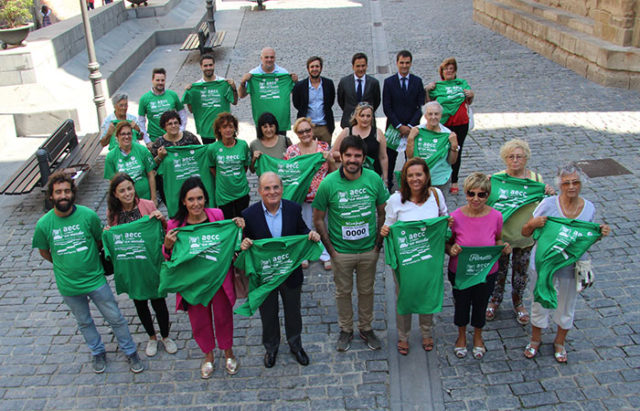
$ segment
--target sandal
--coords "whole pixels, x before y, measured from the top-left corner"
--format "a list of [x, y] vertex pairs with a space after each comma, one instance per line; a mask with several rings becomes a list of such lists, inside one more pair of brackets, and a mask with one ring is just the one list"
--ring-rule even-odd
[[457, 358], [462, 358], [466, 357], [467, 353], [467, 348], [465, 347], [454, 347], [454, 352]]
[[405, 356], [408, 355], [409, 351], [409, 345], [407, 341], [398, 341], [397, 346], [398, 353]]
[[491, 321], [495, 318], [495, 314], [498, 307], [495, 304], [491, 303], [490, 303], [487, 308], [485, 313], [486, 319], [487, 321]]
[[523, 304], [522, 303], [515, 306], [514, 310], [516, 314], [516, 321], [521, 325], [526, 325], [529, 323], [530, 319], [529, 313], [525, 309]]
[[541, 341], [530, 341], [525, 348], [524, 353], [523, 353], [525, 357], [529, 359], [533, 359], [536, 355], [538, 351], [541, 344]]
[[484, 345], [482, 346], [474, 346], [472, 352], [474, 358], [480, 360], [478, 359], [482, 359], [487, 350], [486, 351], [486, 347]]
[[434, 343], [433, 338], [429, 337], [422, 339], [422, 346], [424, 350], [428, 352], [433, 350], [434, 346]]
[[555, 352], [554, 355], [555, 359], [558, 363], [565, 364], [567, 363], [567, 353], [565, 348], [563, 344], [558, 344], [554, 343], [554, 348]]

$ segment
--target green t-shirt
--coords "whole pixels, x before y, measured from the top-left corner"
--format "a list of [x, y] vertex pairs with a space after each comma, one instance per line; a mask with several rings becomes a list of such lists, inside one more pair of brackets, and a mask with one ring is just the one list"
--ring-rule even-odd
[[432, 185], [437, 186], [446, 184], [450, 177], [452, 170], [451, 165], [447, 162], [448, 152], [450, 147], [450, 143], [448, 139], [450, 134], [445, 132], [435, 132], [419, 126], [419, 132], [414, 141], [414, 157], [420, 157], [426, 161], [430, 171]]
[[236, 144], [232, 147], [226, 147], [220, 140], [208, 146], [208, 159], [210, 167], [216, 168], [215, 183], [215, 197], [217, 205], [224, 205], [248, 194], [250, 190], [246, 174], [246, 169], [249, 165], [251, 161], [251, 154], [247, 143], [243, 140], [236, 139]]
[[453, 288], [459, 290], [463, 290], [485, 282], [487, 276], [495, 264], [500, 258], [504, 245], [499, 245], [495, 246], [473, 247], [461, 247], [462, 251], [458, 256], [457, 265], [455, 276], [455, 280]]
[[179, 292], [184, 299], [191, 305], [207, 305], [222, 285], [231, 265], [234, 254], [239, 248], [241, 237], [241, 230], [231, 219], [213, 222], [193, 225], [178, 228], [177, 240], [173, 248], [170, 261], [163, 263], [160, 275], [159, 291], [163, 293], [170, 292]]
[[151, 154], [147, 148], [137, 143], [133, 143], [130, 153], [125, 156], [119, 148], [110, 151], [105, 158], [104, 173], [104, 178], [109, 180], [118, 172], [123, 172], [129, 175], [133, 179], [138, 197], [146, 199], [151, 199], [151, 193], [148, 178], [148, 173], [154, 169], [155, 163]]
[[437, 81], [435, 89], [430, 91], [429, 95], [432, 100], [437, 100], [443, 108], [441, 123], [445, 124], [449, 118], [455, 114], [464, 102], [466, 98], [464, 94], [464, 89], [471, 89], [466, 80], [462, 79], [452, 79], [454, 80]]
[[192, 176], [200, 176], [207, 190], [209, 198], [209, 203], [207, 207], [214, 207], [214, 196], [212, 176], [209, 170], [209, 163], [207, 155], [207, 146], [201, 145], [188, 145], [186, 146], [178, 146], [166, 147], [167, 155], [159, 165], [157, 171], [159, 175], [163, 176], [163, 185], [168, 213], [170, 217], [174, 217], [178, 209], [180, 188], [185, 180]]
[[193, 83], [189, 89], [185, 91], [181, 103], [191, 105], [192, 110], [198, 134], [202, 137], [207, 138], [215, 138], [213, 127], [214, 122], [218, 115], [223, 112], [230, 112], [230, 103], [233, 102], [233, 90], [226, 80], [213, 80], [215, 81]]
[[90, 293], [106, 283], [104, 272], [100, 259], [97, 243], [101, 240], [102, 228], [100, 220], [96, 213], [88, 208], [77, 204], [74, 211], [68, 217], [58, 217], [52, 209], [37, 221], [31, 247], [50, 251], [53, 262], [53, 269], [57, 286], [61, 295], [66, 296], [74, 296]]
[[114, 277], [117, 294], [127, 293], [131, 299], [142, 300], [162, 298], [166, 297], [166, 293], [158, 293], [160, 267], [164, 259], [161, 249], [165, 237], [161, 222], [157, 219], [144, 216], [142, 218], [130, 223], [113, 226], [108, 230], [104, 231], [102, 235], [106, 258], [112, 261], [114, 268]]
[[444, 293], [444, 282], [443, 273], [444, 253], [448, 220], [447, 215], [430, 219], [406, 222], [399, 221], [390, 226], [390, 233], [385, 239], [385, 259], [394, 271], [398, 284], [397, 312], [401, 315], [414, 313], [425, 314], [433, 314], [441, 311]]
[[536, 241], [535, 266], [538, 276], [534, 289], [534, 301], [540, 303], [544, 308], [551, 309], [557, 308], [557, 294], [553, 282], [553, 274], [560, 269], [575, 263], [601, 236], [600, 228], [598, 224], [592, 222], [548, 216], [544, 226], [535, 230], [533, 236]]
[[163, 113], [169, 110], [181, 111], [184, 107], [177, 93], [171, 90], [166, 90], [162, 95], [157, 95], [150, 91], [149, 91], [142, 96], [139, 103], [138, 114], [140, 116], [146, 116], [148, 122], [147, 127], [147, 131], [151, 140], [154, 141], [159, 137], [165, 134], [165, 132], [160, 126], [160, 118]]
[[234, 311], [237, 315], [250, 316], [259, 308], [270, 293], [284, 282], [295, 269], [305, 260], [315, 260], [319, 258], [323, 250], [321, 243], [309, 240], [306, 234], [263, 239], [254, 241], [252, 246], [247, 250], [240, 253], [235, 263], [236, 267], [244, 271], [249, 278], [249, 291], [246, 302]]
[[[109, 142], [108, 150], [110, 151], [114, 149], [114, 148], [118, 148], [119, 146], [115, 133], [111, 135]], [[132, 137], [133, 144], [139, 144], [138, 141], [141, 137], [137, 130], [133, 129], [132, 132], [133, 136]], [[115, 126], [122, 121], [126, 121], [128, 120], [123, 120], [115, 119], [117, 120], [112, 120], [111, 123]]]
[[503, 221], [507, 221], [516, 210], [525, 205], [538, 202], [544, 198], [545, 184], [529, 179], [523, 179], [512, 177], [505, 173], [495, 174], [491, 176], [491, 191], [486, 204], [501, 212], [503, 216]]
[[397, 151], [398, 147], [400, 144], [402, 137], [400, 133], [396, 128], [391, 125], [389, 125], [385, 131], [385, 135], [387, 147], [393, 150]]
[[328, 174], [320, 184], [315, 198], [312, 204], [313, 208], [327, 212], [329, 221], [329, 236], [332, 244], [338, 253], [362, 253], [370, 251], [374, 247], [377, 233], [377, 211], [376, 207], [385, 203], [389, 196], [388, 191], [379, 175], [373, 171], [366, 169], [362, 169], [362, 175], [357, 179], [352, 181], [342, 177], [340, 169]]
[[253, 74], [251, 78], [247, 83], [247, 92], [251, 95], [252, 116], [256, 125], [259, 118], [263, 113], [268, 112], [272, 113], [277, 119], [280, 130], [288, 130], [291, 128], [290, 117], [290, 94], [294, 85], [290, 74]]
[[282, 160], [263, 154], [258, 158], [255, 164], [256, 174], [259, 176], [268, 171], [275, 172], [282, 179], [283, 185], [283, 193], [282, 198], [301, 204], [305, 201], [312, 180], [317, 172], [325, 161], [321, 152], [316, 153], [296, 156], [288, 160]]

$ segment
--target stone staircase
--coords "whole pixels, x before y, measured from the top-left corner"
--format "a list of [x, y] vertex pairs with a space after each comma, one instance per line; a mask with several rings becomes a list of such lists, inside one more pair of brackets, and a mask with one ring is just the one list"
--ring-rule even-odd
[[[474, 20], [496, 32], [523, 45], [563, 66], [568, 68], [593, 81], [603, 85], [636, 90], [640, 90], [640, 47], [634, 47], [627, 30], [621, 30], [589, 17], [579, 15], [567, 10], [549, 6], [530, 0], [474, 0]], [[593, 15], [601, 15], [597, 10]]]

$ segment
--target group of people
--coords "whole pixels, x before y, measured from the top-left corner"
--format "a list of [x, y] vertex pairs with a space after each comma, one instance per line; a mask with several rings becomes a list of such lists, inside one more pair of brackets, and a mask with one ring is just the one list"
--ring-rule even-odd
[[[116, 291], [129, 293], [149, 339], [144, 353], [155, 356], [160, 341], [169, 354], [179, 349], [169, 335], [169, 316], [165, 300], [168, 290], [177, 293], [175, 309], [187, 311], [195, 340], [205, 356], [200, 366], [201, 378], [210, 378], [215, 370], [215, 345], [224, 352], [223, 368], [230, 374], [238, 373], [239, 361], [233, 353], [233, 313], [243, 269], [250, 282], [247, 301], [236, 313], [260, 311], [265, 368], [274, 367], [280, 344], [279, 299], [283, 302], [286, 337], [291, 353], [301, 366], [311, 362], [302, 345], [301, 284], [310, 260], [319, 259], [333, 274], [339, 331], [335, 348], [340, 352], [349, 351], [354, 334], [352, 295], [355, 272], [359, 336], [372, 351], [382, 347], [372, 327], [376, 265], [383, 245], [387, 262], [393, 268], [397, 299], [398, 353], [408, 355], [412, 314], [418, 314], [423, 350], [433, 350], [433, 314], [442, 311], [444, 255], [449, 255], [447, 277], [453, 288], [454, 322], [459, 332], [452, 351], [460, 358], [467, 356], [467, 325], [473, 326], [472, 356], [480, 360], [486, 351], [481, 332], [487, 320], [493, 320], [502, 300], [509, 266], [512, 270], [512, 297], [517, 323], [532, 325], [532, 337], [523, 354], [532, 359], [539, 350], [542, 329], [548, 326], [551, 309], [558, 329], [554, 343], [556, 361], [566, 362], [565, 337], [573, 322], [580, 270], [591, 269], [578, 261], [591, 243], [581, 243], [579, 253], [573, 243], [610, 234], [607, 224], [572, 227], [573, 220], [594, 221], [594, 205], [580, 196], [582, 172], [573, 164], [561, 168], [557, 175], [558, 194], [527, 166], [531, 153], [527, 142], [517, 139], [505, 143], [500, 152], [507, 169], [490, 175], [474, 172], [465, 179], [462, 189], [468, 203], [449, 214], [443, 190], [457, 195], [461, 148], [469, 128], [469, 111], [474, 95], [467, 82], [458, 78], [455, 58], [445, 59], [439, 69], [441, 80], [424, 86], [420, 78], [410, 73], [412, 55], [403, 49], [396, 57], [398, 72], [385, 80], [381, 99], [378, 80], [366, 74], [367, 56], [357, 52], [352, 59], [354, 73], [341, 79], [336, 96], [343, 111], [342, 130], [333, 142], [334, 123], [332, 107], [336, 92], [332, 81], [321, 76], [323, 59], [312, 56], [307, 63], [309, 78], [300, 81], [275, 63], [275, 50], [266, 47], [261, 53], [261, 64], [241, 79], [240, 85], [214, 75], [215, 59], [204, 54], [199, 62], [204, 76], [187, 88], [182, 99], [165, 87], [166, 74], [162, 68], [152, 71], [152, 88], [140, 101], [138, 118], [127, 113], [127, 94], [113, 95], [114, 110], [101, 127], [102, 144], [111, 148], [105, 160], [105, 178], [110, 179], [106, 228], [94, 212], [75, 203], [76, 189], [73, 180], [61, 172], [51, 175], [47, 195], [55, 207], [37, 222], [32, 245], [53, 265], [56, 282], [93, 355], [93, 370], [98, 374], [106, 369], [106, 353], [89, 311], [88, 300], [92, 300], [110, 324], [135, 373], [144, 369], [106, 279], [99, 252], [103, 247], [114, 263]], [[230, 105], [251, 94], [257, 139], [248, 144], [238, 137], [238, 119], [229, 112]], [[534, 300], [530, 315], [523, 304], [529, 272], [537, 273]], [[289, 126], [289, 93], [299, 114], [292, 127], [300, 142], [294, 145], [285, 133]], [[258, 201], [251, 205], [247, 170], [259, 174]], [[381, 100], [388, 120], [385, 132], [376, 128], [374, 114]], [[187, 109], [193, 113], [200, 138], [185, 130]], [[135, 255], [149, 269], [129, 268], [124, 263]], [[399, 151], [407, 158], [400, 173], [393, 173]], [[160, 328], [160, 339], [156, 335], [149, 307], [150, 301]], [[565, 261], [549, 265], [555, 255], [546, 249], [559, 250]], [[167, 205], [168, 219], [156, 208], [160, 199]], [[536, 255], [532, 235], [545, 250]], [[555, 237], [562, 239], [561, 246], [546, 247]], [[559, 235], [546, 234], [558, 225]], [[300, 185], [303, 195], [291, 194]]]

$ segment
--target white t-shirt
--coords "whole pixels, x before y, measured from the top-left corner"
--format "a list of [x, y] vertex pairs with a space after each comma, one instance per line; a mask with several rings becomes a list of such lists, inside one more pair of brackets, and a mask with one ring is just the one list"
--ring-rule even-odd
[[414, 221], [432, 218], [448, 214], [448, 210], [446, 204], [445, 199], [440, 189], [434, 187], [439, 200], [439, 207], [434, 196], [430, 195], [425, 203], [418, 205], [408, 200], [403, 203], [401, 201], [401, 196], [400, 192], [396, 192], [390, 196], [385, 207], [386, 216], [384, 225], [390, 226], [397, 221]]

